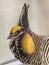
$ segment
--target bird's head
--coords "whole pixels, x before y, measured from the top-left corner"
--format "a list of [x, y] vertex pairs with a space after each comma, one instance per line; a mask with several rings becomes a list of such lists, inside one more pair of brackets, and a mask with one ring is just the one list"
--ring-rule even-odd
[[23, 28], [20, 26], [15, 26], [13, 27], [12, 27], [10, 31], [10, 36], [9, 34], [8, 39], [16, 38], [20, 37], [23, 33]]
[[22, 11], [19, 18], [19, 22], [17, 26], [12, 27], [10, 31], [10, 36], [9, 34], [8, 39], [10, 39], [10, 48], [15, 57], [20, 60], [20, 61], [24, 63], [25, 61], [25, 63], [29, 63], [30, 56], [34, 53], [35, 53], [35, 45], [32, 35], [32, 33], [29, 27], [28, 18], [28, 7], [30, 7], [25, 4], [27, 3], [25, 3], [22, 9]]

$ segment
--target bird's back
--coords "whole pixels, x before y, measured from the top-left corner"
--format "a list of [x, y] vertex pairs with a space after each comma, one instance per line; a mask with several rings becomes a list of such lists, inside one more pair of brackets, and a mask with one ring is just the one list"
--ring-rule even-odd
[[47, 35], [43, 36], [37, 35], [34, 33], [33, 32], [32, 36], [35, 43], [36, 49], [36, 51], [34, 55], [33, 53], [30, 57], [29, 61], [30, 63], [34, 63], [36, 65], [49, 65], [49, 36], [45, 36]]

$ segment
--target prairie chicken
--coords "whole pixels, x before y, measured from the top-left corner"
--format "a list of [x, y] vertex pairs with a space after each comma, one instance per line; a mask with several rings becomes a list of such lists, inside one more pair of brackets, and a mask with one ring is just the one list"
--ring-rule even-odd
[[28, 22], [28, 7], [30, 7], [25, 4], [27, 3], [25, 3], [22, 9], [22, 12], [21, 12], [18, 25], [15, 26], [11, 29], [10, 34], [8, 37], [8, 39], [11, 39], [10, 44], [10, 48], [15, 57], [21, 61], [23, 63], [25, 63], [35, 65], [49, 65], [49, 36], [47, 35], [45, 35], [41, 36], [36, 34], [30, 30]]

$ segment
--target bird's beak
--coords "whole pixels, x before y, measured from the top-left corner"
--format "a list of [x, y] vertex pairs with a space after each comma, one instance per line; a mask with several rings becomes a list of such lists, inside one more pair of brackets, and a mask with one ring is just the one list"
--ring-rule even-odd
[[11, 34], [6, 38], [9, 39], [10, 39], [16, 35], [16, 39], [17, 38], [24, 32], [21, 32], [21, 33], [17, 35], [18, 34], [15, 34], [11, 35]]
[[10, 34], [7, 38], [7, 39], [11, 39], [11, 35]]

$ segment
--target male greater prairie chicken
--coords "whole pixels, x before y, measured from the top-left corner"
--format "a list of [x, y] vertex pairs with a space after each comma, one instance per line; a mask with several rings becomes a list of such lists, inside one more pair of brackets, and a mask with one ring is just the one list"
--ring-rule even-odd
[[25, 4], [27, 3], [25, 3], [22, 9], [22, 11], [20, 15], [19, 22], [19, 24], [13, 27], [12, 28], [10, 32], [10, 36], [9, 34], [8, 39], [12, 40], [10, 42], [10, 48], [15, 57], [21, 61], [22, 63], [26, 63], [34, 65], [49, 65], [49, 36], [44, 35], [46, 36], [41, 36], [36, 34], [30, 30], [28, 22], [28, 7], [30, 7]]

